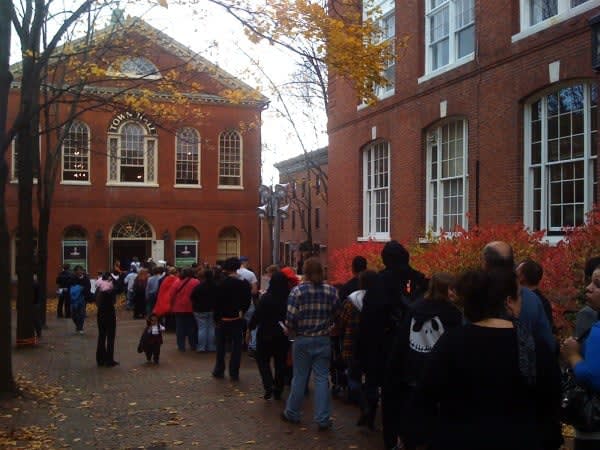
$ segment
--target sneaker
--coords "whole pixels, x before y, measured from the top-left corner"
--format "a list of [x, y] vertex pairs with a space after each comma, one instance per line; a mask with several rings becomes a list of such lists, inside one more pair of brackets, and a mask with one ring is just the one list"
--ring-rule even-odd
[[301, 422], [298, 420], [293, 420], [289, 418], [288, 417], [285, 412], [283, 410], [280, 416], [281, 420], [287, 423], [294, 424], [298, 424]]
[[77, 332], [78, 334], [83, 335], [84, 333], [84, 331], [82, 330], [78, 330]]
[[218, 373], [212, 372], [212, 376], [215, 378], [219, 379], [223, 379], [224, 378], [224, 374], [220, 373]]

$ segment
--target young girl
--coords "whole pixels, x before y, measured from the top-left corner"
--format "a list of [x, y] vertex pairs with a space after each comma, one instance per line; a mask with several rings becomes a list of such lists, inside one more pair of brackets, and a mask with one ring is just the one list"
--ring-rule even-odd
[[159, 323], [157, 314], [152, 314], [147, 320], [147, 324], [142, 341], [142, 348], [146, 355], [147, 363], [150, 363], [152, 358], [154, 364], [159, 364], [160, 348], [163, 342], [162, 333], [165, 329], [165, 327]]

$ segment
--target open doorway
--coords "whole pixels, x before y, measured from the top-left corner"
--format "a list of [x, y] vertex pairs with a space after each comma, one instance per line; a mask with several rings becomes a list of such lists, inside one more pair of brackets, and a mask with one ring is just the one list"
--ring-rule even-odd
[[112, 260], [119, 260], [122, 270], [129, 270], [130, 265], [134, 257], [137, 257], [140, 262], [146, 261], [151, 255], [151, 240], [114, 240], [112, 243]]
[[128, 271], [133, 258], [137, 257], [140, 262], [146, 261], [152, 254], [152, 241], [154, 238], [154, 232], [150, 225], [142, 218], [135, 216], [130, 216], [122, 219], [114, 226], [111, 234], [110, 251], [112, 264], [118, 261], [120, 265], [121, 270]]

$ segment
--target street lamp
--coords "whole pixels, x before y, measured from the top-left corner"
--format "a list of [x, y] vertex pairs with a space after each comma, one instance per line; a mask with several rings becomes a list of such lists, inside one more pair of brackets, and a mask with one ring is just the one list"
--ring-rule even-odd
[[280, 220], [288, 218], [288, 212], [290, 205], [278, 206], [287, 198], [287, 192], [288, 184], [276, 184], [274, 188], [262, 184], [259, 189], [260, 199], [261, 204], [257, 209], [258, 216], [262, 219], [266, 219], [271, 227], [273, 240], [272, 245], [272, 264], [279, 264]]

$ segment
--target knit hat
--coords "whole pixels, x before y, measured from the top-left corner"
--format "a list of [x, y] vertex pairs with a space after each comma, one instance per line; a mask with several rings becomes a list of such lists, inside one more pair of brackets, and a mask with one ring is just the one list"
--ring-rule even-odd
[[300, 280], [299, 279], [294, 270], [290, 267], [286, 266], [281, 269], [280, 272], [284, 274], [288, 281], [290, 288], [292, 288], [297, 285], [298, 285]]

